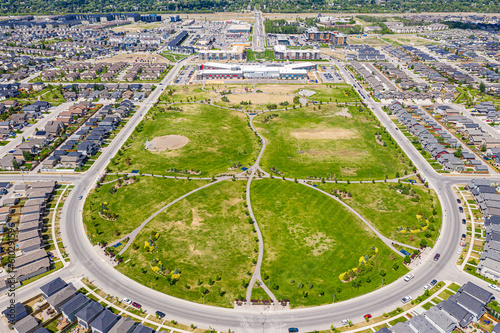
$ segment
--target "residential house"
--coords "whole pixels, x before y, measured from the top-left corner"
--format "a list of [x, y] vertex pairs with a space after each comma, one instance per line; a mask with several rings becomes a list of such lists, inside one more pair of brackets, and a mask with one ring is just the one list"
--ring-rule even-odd
[[32, 333], [36, 331], [37, 328], [38, 330], [39, 324], [37, 321], [33, 316], [29, 315], [28, 315], [16, 323], [13, 328], [15, 332], [20, 333]]
[[99, 316], [90, 323], [90, 327], [92, 328], [92, 332], [95, 333], [108, 333], [111, 328], [116, 324], [120, 317], [107, 309], [106, 309], [102, 312], [101, 312]]
[[69, 285], [59, 277], [55, 279], [46, 284], [41, 287], [40, 287], [42, 294], [42, 296], [46, 299], [64, 288]]
[[75, 296], [77, 292], [76, 288], [70, 285], [67, 285], [67, 286], [57, 292], [46, 299], [48, 303], [55, 311], [59, 312], [61, 306], [67, 302]]
[[93, 301], [92, 301], [88, 304], [82, 309], [76, 313], [75, 317], [77, 318], [79, 325], [80, 325], [86, 329], [89, 329], [92, 322], [103, 310], [104, 312], [104, 308], [100, 303]]
[[77, 293], [76, 296], [71, 299], [60, 307], [62, 315], [69, 321], [72, 322], [76, 320], [76, 313], [77, 313], [86, 306], [90, 303], [90, 299], [89, 299], [84, 295], [80, 293]]
[[16, 323], [17, 322], [22, 319], [28, 315], [26, 308], [22, 303], [18, 302], [14, 304], [11, 303], [11, 304], [7, 309], [2, 312], [2, 315], [10, 322]]

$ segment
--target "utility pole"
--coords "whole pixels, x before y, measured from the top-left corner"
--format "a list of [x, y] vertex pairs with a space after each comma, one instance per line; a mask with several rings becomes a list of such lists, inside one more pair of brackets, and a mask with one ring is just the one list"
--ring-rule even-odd
[[331, 303], [335, 303], [335, 299], [336, 295], [334, 293], [333, 298], [333, 302]]

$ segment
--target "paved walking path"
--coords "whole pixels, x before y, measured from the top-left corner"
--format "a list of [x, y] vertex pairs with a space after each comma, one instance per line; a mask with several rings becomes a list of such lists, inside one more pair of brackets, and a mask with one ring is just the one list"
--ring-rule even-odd
[[161, 213], [166, 209], [183, 199], [192, 194], [198, 191], [220, 182], [231, 178], [229, 177], [223, 177], [216, 181], [202, 186], [187, 193], [176, 199], [164, 206], [154, 213], [138, 227], [133, 231], [114, 243], [117, 243], [123, 241], [129, 237], [129, 240], [122, 250], [118, 253], [120, 255], [125, 252], [132, 243], [144, 226]]

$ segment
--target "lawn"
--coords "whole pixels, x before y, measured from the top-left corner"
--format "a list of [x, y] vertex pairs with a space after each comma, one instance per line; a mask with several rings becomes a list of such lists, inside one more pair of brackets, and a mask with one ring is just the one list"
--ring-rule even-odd
[[181, 60], [187, 56], [185, 55], [176, 54], [169, 52], [162, 52], [161, 54], [167, 59], [171, 61], [172, 62], [176, 62], [180, 60]]
[[388, 135], [370, 111], [366, 110], [360, 112], [356, 106], [342, 107], [331, 105], [316, 105], [281, 112], [270, 115], [266, 113], [255, 118], [254, 124], [268, 142], [261, 164], [265, 171], [272, 171], [277, 175], [291, 176], [300, 178], [313, 177], [322, 177], [336, 179], [363, 179], [384, 179], [386, 175], [391, 178], [401, 175], [410, 168], [409, 161], [393, 139]]
[[[265, 243], [265, 249], [262, 270], [262, 277], [278, 299], [289, 299], [293, 307], [312, 306], [331, 303], [334, 294], [337, 301], [349, 299], [372, 291], [380, 287], [383, 277], [385, 284], [389, 284], [408, 271], [402, 264], [402, 258], [396, 254], [392, 262], [390, 256], [393, 252], [374, 236], [358, 218], [334, 200], [309, 187], [277, 179], [260, 179], [252, 183], [252, 203]], [[345, 278], [341, 281], [341, 276], [350, 271]], [[361, 260], [367, 260], [366, 265]]]
[[217, 93], [209, 89], [206, 91], [202, 90], [202, 85], [183, 86], [179, 86], [171, 85], [162, 93], [159, 100], [167, 102], [175, 102], [194, 101], [207, 100], [217, 96]]
[[[223, 110], [209, 105], [199, 104], [187, 104], [189, 105], [159, 106], [151, 108], [147, 116], [136, 128], [124, 146], [111, 162], [108, 168], [112, 171], [124, 171], [139, 170], [145, 173], [198, 176], [209, 176], [221, 173], [237, 173], [241, 166], [248, 166], [254, 162], [258, 149], [257, 137], [251, 132], [245, 115], [235, 111]], [[163, 151], [150, 151], [145, 149], [146, 141], [166, 135], [179, 135], [184, 136], [190, 141], [181, 148]]]
[[[254, 226], [248, 222], [247, 210], [244, 203], [246, 181], [225, 181], [199, 191], [174, 205], [154, 219], [143, 229], [125, 255], [124, 262], [117, 267], [120, 272], [141, 283], [149, 286], [152, 279], [153, 288], [173, 296], [200, 303], [204, 302], [201, 293], [205, 292], [205, 304], [231, 307], [235, 297], [244, 297], [246, 290], [244, 283], [248, 283], [257, 255], [255, 251], [259, 247], [255, 241], [256, 235], [252, 230]], [[177, 270], [180, 275], [177, 282], [172, 282]], [[146, 244], [152, 244], [152, 253], [146, 248]], [[154, 274], [155, 267], [164, 269]]]
[[[318, 185], [322, 190], [334, 194], [344, 193], [344, 202], [351, 206], [376, 227], [382, 234], [391, 239], [417, 247], [424, 238], [431, 247], [437, 238], [441, 225], [441, 206], [434, 190], [426, 189], [421, 186], [412, 186], [404, 184], [390, 183], [338, 184], [325, 183]], [[345, 195], [350, 193], [351, 197]]]
[[315, 101], [322, 102], [333, 102], [337, 103], [354, 102], [359, 102], [360, 98], [354, 89], [350, 85], [346, 84], [326, 84], [322, 85], [309, 85], [305, 86], [301, 89], [311, 90], [317, 92], [308, 98]]
[[[87, 233], [92, 243], [105, 242], [111, 242], [124, 236], [132, 231], [151, 215], [160, 208], [179, 197], [207, 183], [207, 181], [191, 180], [193, 181], [145, 177], [138, 177], [135, 183], [118, 188], [116, 192], [111, 195], [110, 190], [116, 186], [117, 182], [106, 184], [92, 191], [87, 198], [84, 208], [83, 218]], [[119, 218], [113, 219], [105, 219], [108, 212], [111, 214], [117, 214]], [[104, 205], [104, 210], [104, 214], [99, 214]]]

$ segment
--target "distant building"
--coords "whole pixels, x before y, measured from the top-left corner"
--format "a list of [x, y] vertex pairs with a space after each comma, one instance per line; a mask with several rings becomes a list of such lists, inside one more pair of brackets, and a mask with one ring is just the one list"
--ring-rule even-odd
[[232, 33], [230, 34], [239, 33], [250, 33], [251, 29], [251, 26], [248, 24], [243, 23], [241, 24], [231, 24], [226, 28], [227, 33]]
[[308, 62], [299, 63], [278, 65], [240, 65], [232, 64], [210, 63], [202, 64], [197, 72], [196, 76], [198, 80], [225, 79], [276, 79], [289, 80], [308, 79], [308, 72], [316, 69], [316, 64]]
[[180, 15], [173, 15], [169, 17], [170, 21], [171, 22], [176, 22], [181, 21]]
[[312, 41], [322, 43], [326, 43], [331, 44], [337, 46], [343, 46], [347, 44], [347, 35], [336, 31], [320, 31], [315, 27], [313, 28], [309, 28], [305, 30], [304, 35], [307, 41]]
[[302, 49], [304, 50], [296, 49], [289, 49], [283, 45], [274, 45], [274, 55], [276, 60], [298, 60], [305, 59], [303, 60], [316, 59], [320, 59], [320, 51], [313, 49]]

